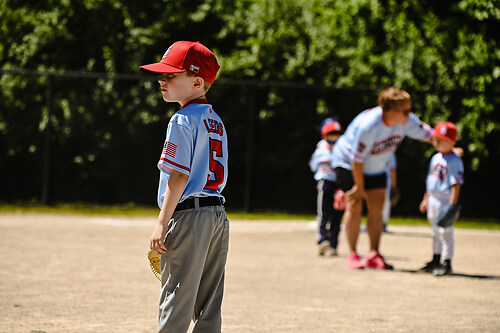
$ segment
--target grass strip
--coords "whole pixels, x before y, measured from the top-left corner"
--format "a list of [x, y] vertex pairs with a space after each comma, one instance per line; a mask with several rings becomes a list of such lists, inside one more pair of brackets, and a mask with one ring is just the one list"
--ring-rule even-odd
[[[154, 219], [159, 213], [159, 209], [155, 207], [140, 206], [132, 203], [117, 205], [102, 205], [83, 203], [60, 204], [50, 205], [39, 205], [30, 203], [10, 204], [4, 204], [0, 203], [0, 213], [40, 213], [63, 214], [97, 215], [116, 216], [150, 216]], [[284, 212], [250, 212], [234, 211], [229, 208], [227, 213], [230, 220], [271, 221], [314, 221], [316, 216], [312, 214], [291, 214]], [[500, 230], [500, 220], [492, 219], [461, 219], [454, 225], [458, 228], [482, 229], [493, 230]], [[389, 225], [429, 226], [429, 223], [423, 215], [422, 217], [392, 217], [389, 222]], [[361, 223], [366, 223], [366, 217], [364, 217]]]

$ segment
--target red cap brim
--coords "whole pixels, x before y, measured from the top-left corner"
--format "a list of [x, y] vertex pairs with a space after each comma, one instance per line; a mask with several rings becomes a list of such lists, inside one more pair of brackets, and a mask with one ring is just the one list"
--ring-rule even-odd
[[143, 69], [151, 72], [158, 73], [179, 73], [184, 72], [187, 70], [185, 69], [180, 69], [166, 64], [161, 62], [150, 64], [149, 64], [141, 66], [138, 68]]

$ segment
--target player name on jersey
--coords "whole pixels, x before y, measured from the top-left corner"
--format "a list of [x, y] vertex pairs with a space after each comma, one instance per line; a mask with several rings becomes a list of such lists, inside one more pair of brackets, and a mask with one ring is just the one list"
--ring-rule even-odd
[[394, 136], [392, 136], [380, 142], [374, 144], [374, 145], [370, 153], [374, 155], [379, 154], [383, 154], [389, 152], [395, 151], [397, 147], [398, 147], [402, 140], [402, 137], [398, 135]]
[[211, 133], [215, 133], [221, 136], [223, 136], [223, 124], [213, 119], [204, 119], [203, 121], [208, 132]]

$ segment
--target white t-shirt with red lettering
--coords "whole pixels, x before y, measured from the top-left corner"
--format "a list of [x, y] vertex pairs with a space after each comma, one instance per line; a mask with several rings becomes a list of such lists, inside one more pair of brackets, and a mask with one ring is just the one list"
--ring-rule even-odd
[[384, 121], [382, 115], [383, 112], [381, 107], [377, 107], [363, 111], [354, 119], [334, 146], [332, 167], [340, 167], [351, 170], [351, 161], [363, 164], [364, 175], [378, 175], [384, 173], [387, 164], [392, 155], [406, 136], [422, 141], [427, 141], [431, 136], [433, 131], [431, 127], [420, 120], [417, 116], [412, 113], [409, 116], [407, 122], [403, 125], [388, 126]]

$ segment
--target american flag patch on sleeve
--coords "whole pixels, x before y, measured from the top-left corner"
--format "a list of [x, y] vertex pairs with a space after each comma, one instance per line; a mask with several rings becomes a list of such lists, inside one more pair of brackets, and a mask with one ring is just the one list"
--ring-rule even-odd
[[176, 155], [177, 145], [174, 144], [168, 141], [166, 141], [162, 154], [162, 155], [166, 155], [172, 158], [175, 158]]

